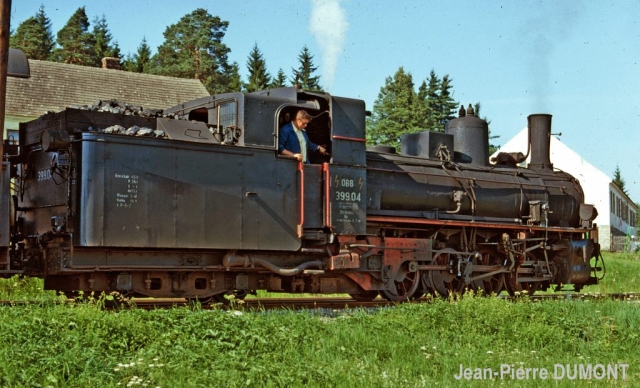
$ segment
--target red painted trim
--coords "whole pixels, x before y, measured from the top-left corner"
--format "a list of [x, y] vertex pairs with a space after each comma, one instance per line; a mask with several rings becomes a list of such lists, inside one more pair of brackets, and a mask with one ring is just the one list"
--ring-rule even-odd
[[325, 226], [330, 228], [331, 226], [330, 213], [331, 215], [330, 200], [330, 183], [331, 185], [329, 170], [329, 163], [323, 163], [323, 170], [325, 174]]
[[543, 227], [513, 224], [503, 224], [461, 221], [451, 220], [438, 220], [417, 218], [405, 217], [377, 216], [367, 216], [367, 222], [380, 223], [397, 223], [423, 225], [432, 225], [451, 226], [462, 227], [462, 226], [478, 228], [503, 229], [525, 230], [546, 231], [560, 233], [586, 233], [592, 231], [587, 229], [575, 228], [550, 227], [548, 228]]
[[300, 171], [300, 183], [301, 187], [300, 194], [300, 225], [298, 229], [298, 237], [300, 238], [302, 237], [302, 233], [304, 222], [304, 208], [305, 210], [304, 201], [304, 163], [302, 162], [298, 162], [298, 171]]
[[366, 139], [359, 138], [345, 137], [346, 136], [333, 135], [332, 138], [336, 140], [354, 141], [355, 142], [366, 143]]

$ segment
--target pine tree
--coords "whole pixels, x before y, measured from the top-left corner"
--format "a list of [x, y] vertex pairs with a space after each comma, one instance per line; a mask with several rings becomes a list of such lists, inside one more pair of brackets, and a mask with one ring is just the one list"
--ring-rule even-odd
[[452, 87], [452, 79], [450, 79], [448, 75], [445, 75], [440, 83], [440, 90], [437, 102], [437, 120], [436, 125], [437, 131], [444, 132], [446, 123], [455, 117], [457, 110], [458, 103], [453, 100], [451, 91]]
[[399, 139], [402, 134], [419, 132], [422, 129], [418, 122], [415, 113], [415, 108], [417, 100], [411, 73], [406, 73], [401, 66], [393, 77], [386, 77], [385, 86], [382, 87], [374, 104], [373, 112], [371, 117], [368, 121], [367, 136], [367, 144], [385, 144], [395, 146], [399, 146]]
[[273, 79], [269, 86], [269, 88], [278, 88], [285, 87], [286, 85], [286, 76], [282, 68], [280, 68], [277, 74]]
[[226, 90], [224, 91], [231, 92], [238, 92], [242, 91], [243, 85], [240, 74], [239, 70], [239, 66], [237, 62], [233, 62], [228, 68], [225, 73], [225, 80]]
[[93, 21], [93, 28], [92, 33], [95, 42], [94, 51], [95, 66], [100, 66], [102, 58], [111, 57], [119, 58], [120, 53], [117, 43], [113, 45], [111, 44], [112, 36], [109, 30], [105, 16], [103, 14], [101, 18], [96, 17]]
[[613, 182], [624, 194], [628, 195], [628, 194], [625, 187], [625, 180], [621, 177], [621, 172], [618, 165], [616, 165], [616, 169], [614, 172], [614, 177]]
[[71, 17], [67, 23], [57, 34], [57, 42], [60, 47], [54, 50], [53, 54], [55, 61], [66, 63], [89, 66], [96, 65], [95, 60], [95, 40], [93, 34], [87, 31], [90, 25], [85, 11], [85, 7], [80, 7]]
[[298, 57], [299, 63], [299, 69], [292, 69], [293, 73], [293, 83], [297, 85], [303, 89], [319, 91], [323, 88], [319, 84], [320, 76], [313, 76], [313, 73], [318, 69], [313, 64], [313, 56], [310, 54], [306, 44]]
[[138, 47], [136, 53], [126, 59], [123, 64], [123, 68], [128, 71], [142, 73], [148, 73], [151, 71], [152, 63], [151, 59], [152, 57], [151, 50], [148, 44], [147, 45], [146, 37], [144, 37], [141, 43]]
[[431, 105], [430, 93], [431, 88], [427, 85], [426, 81], [423, 81], [418, 90], [416, 98], [414, 111], [416, 118], [416, 124], [423, 130], [430, 130], [435, 129], [435, 121], [433, 118], [434, 114]]
[[155, 66], [153, 72], [160, 74], [178, 77], [199, 79], [212, 94], [228, 91], [238, 86], [228, 84], [235, 81], [233, 73], [234, 67], [228, 63], [228, 54], [230, 50], [222, 41], [229, 23], [209, 14], [205, 9], [200, 8], [181, 18], [178, 23], [170, 26], [164, 31], [165, 42], [158, 48], [158, 52], [154, 57]]
[[266, 69], [266, 63], [258, 47], [257, 43], [255, 43], [253, 48], [249, 55], [247, 62], [247, 67], [249, 74], [249, 78], [246, 87], [247, 92], [252, 92], [267, 89], [271, 79], [270, 75]]
[[439, 101], [440, 97], [439, 94], [442, 82], [437, 76], [435, 70], [431, 69], [426, 92], [426, 118], [424, 119], [427, 124], [427, 129], [429, 130], [442, 132], [443, 130], [438, 126], [439, 122]]
[[34, 17], [30, 17], [19, 25], [15, 33], [10, 38], [10, 46], [23, 51], [28, 58], [39, 60], [46, 60], [50, 57], [55, 45], [53, 34], [51, 30], [51, 21], [46, 15], [42, 4]]

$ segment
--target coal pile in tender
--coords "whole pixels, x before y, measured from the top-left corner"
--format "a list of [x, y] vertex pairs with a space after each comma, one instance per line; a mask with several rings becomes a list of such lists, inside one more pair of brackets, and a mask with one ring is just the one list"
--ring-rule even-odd
[[[145, 108], [139, 105], [131, 104], [113, 99], [109, 100], [98, 100], [91, 105], [73, 105], [69, 107], [75, 109], [135, 116], [154, 118], [164, 118], [182, 120], [187, 120], [187, 116], [181, 116], [177, 114], [164, 114], [162, 109]], [[160, 129], [155, 130], [151, 128], [134, 126], [127, 128], [120, 125], [115, 125], [105, 128], [98, 128], [88, 127], [86, 131], [93, 131], [101, 133], [118, 134], [132, 136], [144, 136], [160, 138], [166, 137], [164, 131]]]
[[[103, 129], [98, 129], [97, 132], [102, 133], [115, 134], [119, 134], [131, 136], [145, 136], [162, 138], [167, 136], [162, 129], [153, 130], [152, 128], [145, 127], [133, 126], [129, 128], [126, 128], [120, 125], [114, 125]], [[90, 131], [95, 131], [91, 126], [87, 129]]]

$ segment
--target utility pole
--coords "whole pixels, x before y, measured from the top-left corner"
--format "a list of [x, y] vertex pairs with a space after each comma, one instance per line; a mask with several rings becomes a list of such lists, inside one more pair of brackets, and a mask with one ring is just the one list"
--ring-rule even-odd
[[0, 141], [0, 162], [3, 170], [5, 165], [1, 162], [4, 160], [4, 153], [3, 146], [4, 142], [5, 124], [6, 91], [7, 87], [7, 79], [9, 44], [10, 26], [11, 0], [1, 0], [0, 5], [0, 122], [2, 135]]

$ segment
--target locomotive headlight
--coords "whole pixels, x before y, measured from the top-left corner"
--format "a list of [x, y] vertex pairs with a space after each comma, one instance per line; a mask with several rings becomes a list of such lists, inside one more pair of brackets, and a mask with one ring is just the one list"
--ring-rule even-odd
[[41, 135], [40, 143], [42, 148], [44, 152], [50, 152], [62, 150], [67, 148], [71, 142], [70, 135], [64, 130], [59, 131], [54, 129], [49, 128], [44, 130]]

